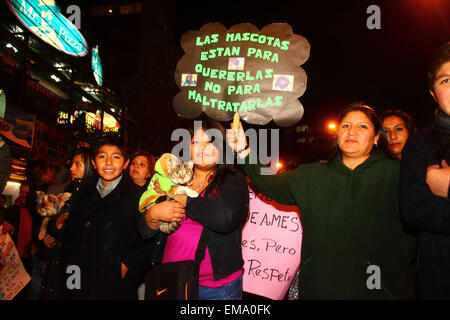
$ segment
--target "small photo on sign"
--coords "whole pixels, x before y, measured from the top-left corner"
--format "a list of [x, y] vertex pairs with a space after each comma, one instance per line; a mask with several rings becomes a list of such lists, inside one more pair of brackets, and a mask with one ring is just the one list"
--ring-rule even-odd
[[239, 57], [232, 57], [234, 58], [229, 58], [228, 69], [229, 70], [244, 70], [245, 60], [245, 58]]
[[182, 86], [196, 86], [197, 84], [197, 74], [182, 74], [181, 85]]
[[282, 75], [274, 74], [272, 89], [272, 90], [283, 91], [293, 91], [294, 76], [292, 75]]

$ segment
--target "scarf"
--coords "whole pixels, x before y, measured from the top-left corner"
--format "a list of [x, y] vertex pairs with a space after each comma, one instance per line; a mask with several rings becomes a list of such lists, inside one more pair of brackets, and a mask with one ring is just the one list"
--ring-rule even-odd
[[446, 134], [450, 134], [450, 117], [441, 110], [439, 108], [439, 110], [436, 116], [432, 125], [432, 128], [442, 133]]
[[450, 165], [450, 117], [441, 110], [439, 110], [436, 116], [432, 125], [432, 128], [440, 132], [441, 134], [441, 143], [436, 155], [439, 162], [444, 159]]

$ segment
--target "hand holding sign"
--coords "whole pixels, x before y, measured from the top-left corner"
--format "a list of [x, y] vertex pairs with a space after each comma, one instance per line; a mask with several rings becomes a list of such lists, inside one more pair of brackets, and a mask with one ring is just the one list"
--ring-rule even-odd
[[227, 142], [232, 150], [236, 152], [243, 150], [247, 147], [247, 139], [242, 125], [240, 121], [239, 120], [239, 116], [236, 117], [237, 113], [236, 112], [235, 117], [233, 122], [230, 126], [231, 130], [227, 130]]
[[[186, 118], [196, 118], [203, 112], [213, 119], [221, 121], [230, 121], [235, 113], [239, 113], [240, 118], [248, 123], [264, 125], [273, 119], [278, 126], [289, 126], [299, 121], [303, 114], [303, 108], [298, 99], [306, 90], [306, 72], [300, 67], [309, 57], [310, 45], [304, 37], [293, 33], [292, 29], [288, 24], [276, 23], [265, 26], [261, 31], [252, 24], [246, 23], [235, 25], [228, 29], [218, 23], [207, 23], [199, 30], [188, 31], [182, 36], [181, 45], [186, 53], [178, 62], [175, 74], [175, 81], [181, 90], [173, 100], [174, 109], [179, 116]], [[197, 80], [185, 84], [188, 78]]]
[[233, 123], [231, 124], [231, 128], [235, 133], [237, 136], [238, 132], [240, 120], [239, 115], [236, 111], [236, 113], [234, 115]]

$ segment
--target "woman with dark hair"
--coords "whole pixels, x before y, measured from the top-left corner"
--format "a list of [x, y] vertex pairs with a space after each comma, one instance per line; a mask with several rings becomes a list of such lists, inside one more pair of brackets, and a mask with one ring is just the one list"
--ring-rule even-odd
[[136, 184], [141, 187], [145, 190], [149, 182], [149, 178], [153, 176], [154, 173], [155, 159], [152, 154], [144, 150], [140, 150], [132, 155], [130, 164], [129, 168], [129, 172], [130, 176], [134, 182]]
[[188, 183], [189, 188], [197, 192], [200, 196], [193, 198], [184, 195], [176, 196], [177, 202], [165, 201], [152, 205], [145, 214], [144, 226], [146, 230], [140, 230], [145, 239], [152, 230], [157, 230], [159, 226], [159, 221], [181, 221], [180, 227], [174, 232], [168, 235], [161, 263], [189, 260], [194, 260], [197, 246], [204, 228], [207, 234], [207, 247], [204, 258], [201, 262], [199, 273], [199, 300], [240, 300], [242, 296], [242, 268], [244, 263], [242, 258], [241, 243], [242, 224], [247, 213], [249, 200], [248, 186], [245, 176], [231, 165], [225, 163], [224, 155], [226, 150], [225, 131], [221, 124], [213, 120], [202, 120], [200, 126], [191, 127], [190, 131], [191, 137], [190, 156], [194, 163], [193, 179]]
[[[394, 110], [388, 109], [381, 114], [379, 118], [379, 123], [381, 128], [381, 132], [378, 146], [380, 151], [387, 157], [394, 160], [400, 161], [402, 157], [402, 151], [408, 139], [416, 130], [414, 122], [410, 115], [398, 109]], [[411, 269], [410, 268], [413, 290], [415, 297], [415, 280], [415, 270], [414, 265], [416, 261], [417, 252], [416, 237], [416, 232], [412, 226], [404, 223], [404, 229], [408, 245]]]
[[87, 148], [79, 148], [74, 154], [70, 166], [70, 173], [72, 181], [70, 185], [66, 188], [66, 192], [72, 192], [72, 200], [77, 192], [78, 193], [81, 183], [87, 180], [94, 175], [94, 171], [92, 165], [92, 151]]
[[[130, 164], [129, 169], [129, 174], [134, 183], [139, 186], [142, 192], [146, 192], [150, 179], [153, 175], [155, 171], [154, 169], [155, 165], [155, 159], [153, 155], [149, 152], [144, 150], [139, 150], [132, 155]], [[142, 280], [138, 290], [139, 300], [143, 300], [145, 295], [144, 284]]]
[[[259, 191], [281, 204], [297, 205], [301, 213], [303, 232], [301, 264], [299, 270], [299, 299], [407, 299], [411, 297], [408, 273], [408, 252], [398, 208], [397, 196], [399, 164], [380, 155], [373, 149], [379, 138], [377, 116], [373, 108], [360, 104], [350, 106], [341, 114], [337, 134], [337, 152], [327, 164], [322, 162], [298, 166], [296, 170], [275, 176], [261, 175], [261, 165], [248, 163], [248, 155], [255, 152], [247, 148], [247, 142], [241, 123], [237, 134], [230, 130], [226, 139], [234, 151], [238, 150], [238, 157], [243, 162], [241, 166]], [[253, 154], [250, 159], [257, 155]]]
[[394, 110], [389, 109], [383, 112], [379, 118], [381, 130], [380, 140], [378, 146], [389, 158], [396, 160], [401, 160], [401, 153], [406, 142], [412, 133], [416, 131], [413, 119], [410, 115], [398, 109]]
[[47, 234], [43, 241], [45, 245], [48, 249], [52, 249], [52, 257], [48, 267], [48, 271], [44, 286], [43, 299], [48, 300], [64, 298], [61, 289], [65, 271], [62, 265], [61, 258], [61, 252], [62, 240], [65, 228], [64, 228], [66, 219], [69, 217], [70, 209], [76, 198], [81, 188], [82, 184], [94, 176], [94, 171], [92, 165], [92, 151], [87, 148], [81, 148], [76, 150], [70, 164], [70, 169], [71, 183], [66, 187], [65, 192], [71, 193], [71, 196], [61, 215], [55, 220], [50, 220]]

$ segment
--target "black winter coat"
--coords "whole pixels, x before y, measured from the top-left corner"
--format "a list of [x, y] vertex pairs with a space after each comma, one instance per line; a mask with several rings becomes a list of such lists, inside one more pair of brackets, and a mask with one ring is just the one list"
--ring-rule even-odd
[[440, 133], [434, 129], [428, 128], [417, 132], [409, 138], [402, 152], [400, 176], [400, 204], [402, 213], [406, 222], [412, 224], [417, 230], [417, 253], [416, 278], [417, 298], [422, 299], [450, 299], [450, 203], [448, 199], [435, 196], [431, 191], [426, 183], [427, 166], [439, 164], [436, 156], [441, 140]]
[[[43, 288], [42, 299], [47, 300], [56, 300], [67, 299], [66, 276], [66, 270], [62, 258], [62, 250], [61, 245], [66, 226], [65, 222], [60, 230], [56, 228], [56, 219], [52, 219], [48, 222], [47, 233], [56, 239], [57, 243], [57, 246], [51, 250], [50, 260], [47, 266], [44, 281]], [[70, 209], [77, 198], [78, 194], [84, 183], [89, 183], [89, 178], [85, 179], [75, 179], [65, 188], [64, 192], [70, 192], [71, 196], [67, 204], [66, 203], [64, 212], [68, 211], [70, 215]], [[95, 177], [95, 181], [97, 181], [98, 177]], [[94, 179], [92, 176], [90, 179]]]
[[[138, 279], [151, 264], [153, 258], [162, 248], [162, 243], [159, 234], [146, 241], [142, 240], [137, 228], [137, 222], [140, 215], [138, 208], [139, 199], [141, 194], [137, 186], [125, 174], [113, 191], [102, 199], [96, 187], [97, 179], [91, 181], [82, 188], [72, 206], [63, 240], [62, 260], [68, 265], [76, 265], [80, 267], [81, 273], [81, 289], [71, 289], [68, 297], [74, 299], [137, 299]], [[127, 266], [128, 272], [123, 280], [121, 276], [121, 265], [122, 261]]]

